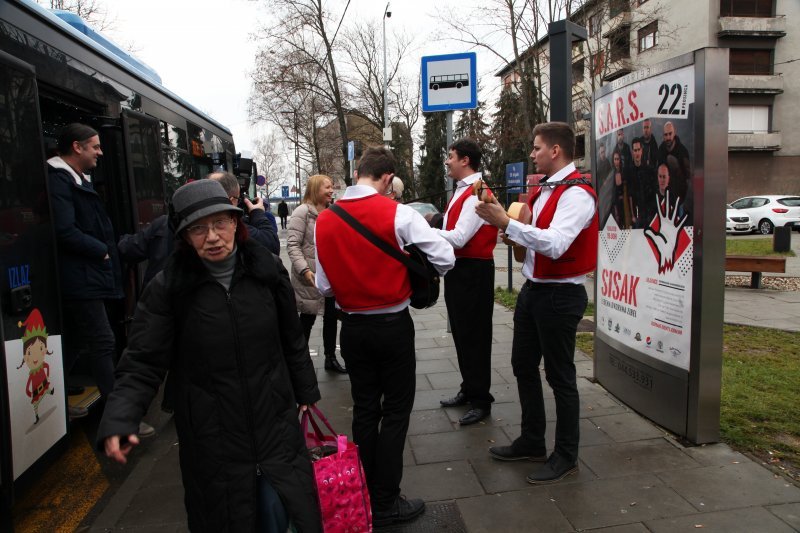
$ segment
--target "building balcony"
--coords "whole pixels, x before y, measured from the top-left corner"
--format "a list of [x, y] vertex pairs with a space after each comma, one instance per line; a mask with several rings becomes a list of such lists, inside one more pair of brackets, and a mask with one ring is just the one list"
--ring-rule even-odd
[[617, 60], [609, 64], [607, 71], [603, 77], [603, 82], [610, 82], [628, 74], [634, 71], [634, 66], [633, 61], [629, 58]]
[[622, 11], [618, 13], [612, 18], [604, 24], [604, 31], [602, 35], [603, 38], [608, 38], [618, 33], [625, 31], [629, 31], [632, 25], [633, 14], [628, 7]]
[[786, 35], [786, 19], [783, 15], [778, 17], [719, 17], [720, 29], [717, 34], [719, 38], [732, 37], [755, 37], [778, 38], [782, 37]]
[[728, 132], [728, 150], [732, 152], [771, 151], [775, 151], [780, 150], [782, 141], [780, 132]]
[[771, 95], [783, 94], [783, 77], [780, 75], [729, 75], [729, 94], [748, 94]]

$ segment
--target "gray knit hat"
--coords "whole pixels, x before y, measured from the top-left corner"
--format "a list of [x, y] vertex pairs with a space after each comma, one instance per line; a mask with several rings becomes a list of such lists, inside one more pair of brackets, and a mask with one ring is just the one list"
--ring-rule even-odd
[[206, 216], [221, 212], [229, 212], [241, 214], [242, 210], [232, 205], [223, 187], [218, 181], [209, 179], [201, 179], [184, 185], [176, 190], [172, 199], [172, 204], [177, 222], [176, 235], [196, 221]]

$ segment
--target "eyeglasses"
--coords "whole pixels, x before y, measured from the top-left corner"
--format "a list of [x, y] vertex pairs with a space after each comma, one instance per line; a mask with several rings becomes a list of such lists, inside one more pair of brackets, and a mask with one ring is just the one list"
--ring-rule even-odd
[[206, 224], [189, 226], [186, 230], [190, 237], [195, 238], [207, 237], [209, 229], [213, 229], [214, 233], [219, 233], [228, 230], [234, 221], [233, 218], [228, 217], [215, 220], [209, 224]]

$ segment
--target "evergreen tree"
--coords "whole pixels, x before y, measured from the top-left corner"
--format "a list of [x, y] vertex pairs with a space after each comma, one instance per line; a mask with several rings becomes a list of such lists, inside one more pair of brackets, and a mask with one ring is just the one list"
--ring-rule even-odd
[[506, 87], [502, 91], [497, 104], [497, 111], [493, 114], [494, 122], [491, 129], [491, 137], [496, 144], [496, 149], [492, 158], [490, 169], [492, 177], [492, 185], [505, 185], [505, 172], [506, 164], [523, 161], [528, 163], [528, 172], [533, 173], [532, 163], [529, 158], [531, 143], [525, 131], [524, 117], [521, 112], [521, 99], [518, 93], [511, 87]]
[[435, 205], [443, 212], [445, 207], [445, 166], [444, 166], [446, 151], [446, 113], [442, 112], [423, 113], [425, 121], [423, 133], [424, 137], [424, 152], [419, 169], [419, 184], [417, 192], [419, 198], [431, 197], [425, 200]]
[[475, 141], [481, 149], [482, 155], [482, 165], [484, 173], [484, 177], [487, 181], [491, 180], [491, 168], [492, 160], [495, 149], [492, 135], [490, 133], [490, 126], [486, 121], [484, 116], [486, 107], [485, 102], [479, 100], [477, 108], [461, 112], [458, 120], [454, 128], [454, 140], [465, 138], [469, 138]]

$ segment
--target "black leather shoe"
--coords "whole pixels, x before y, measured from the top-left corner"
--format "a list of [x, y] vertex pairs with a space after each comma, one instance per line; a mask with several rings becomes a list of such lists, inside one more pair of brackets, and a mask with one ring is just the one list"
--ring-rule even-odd
[[439, 401], [442, 407], [455, 407], [460, 406], [467, 405], [469, 402], [468, 398], [462, 393], [464, 392], [459, 392], [457, 395], [451, 398]]
[[553, 453], [547, 461], [526, 477], [527, 482], [533, 484], [548, 484], [557, 482], [568, 476], [578, 472], [578, 467], [577, 463], [568, 462]]
[[386, 526], [397, 523], [411, 521], [423, 513], [425, 509], [425, 503], [420, 499], [415, 499], [407, 500], [404, 496], [399, 496], [388, 510], [384, 511], [373, 511], [373, 527], [379, 527]]
[[526, 460], [536, 462], [545, 462], [547, 459], [547, 455], [543, 453], [544, 454], [529, 453], [531, 452], [518, 450], [512, 445], [508, 446], [495, 446], [489, 448], [489, 454], [495, 459], [503, 461], [517, 461]]
[[325, 370], [339, 373], [343, 374], [347, 374], [348, 372], [338, 361], [335, 356], [326, 356], [324, 366]]
[[491, 411], [490, 409], [478, 408], [472, 408], [458, 420], [461, 426], [471, 425], [477, 423], [486, 418], [490, 415]]

